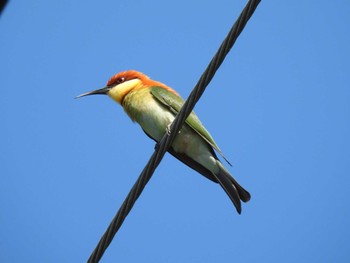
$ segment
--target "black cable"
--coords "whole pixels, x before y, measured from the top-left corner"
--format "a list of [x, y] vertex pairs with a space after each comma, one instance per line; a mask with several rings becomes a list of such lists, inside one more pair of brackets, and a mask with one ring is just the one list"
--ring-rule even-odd
[[207, 86], [222, 63], [224, 59], [232, 47], [239, 35], [243, 30], [246, 24], [254, 12], [261, 0], [250, 0], [247, 4], [233, 26], [220, 47], [196, 85], [178, 114], [171, 125], [170, 132], [165, 134], [159, 143], [150, 159], [145, 167], [115, 216], [88, 260], [88, 262], [99, 262], [99, 261], [128, 214], [131, 210], [135, 202], [142, 192], [145, 186], [150, 179], [153, 173], [172, 143], [176, 135], [191, 112]]
[[6, 5], [8, 1], [6, 0], [0, 0], [0, 16], [2, 12]]

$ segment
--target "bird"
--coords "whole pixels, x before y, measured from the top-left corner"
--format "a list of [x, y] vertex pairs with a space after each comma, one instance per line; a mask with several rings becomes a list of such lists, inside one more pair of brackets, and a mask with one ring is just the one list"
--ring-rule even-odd
[[[117, 73], [108, 80], [107, 85], [103, 88], [84, 93], [75, 98], [80, 98], [85, 96], [98, 94], [107, 95], [112, 99], [122, 106], [124, 110], [131, 120], [139, 124], [146, 135], [158, 143], [169, 129], [170, 125], [184, 103], [183, 99], [175, 90], [164, 84], [158, 81], [153, 80], [146, 75], [135, 70], [128, 70]], [[241, 201], [248, 202], [251, 198], [250, 193], [246, 190], [235, 180], [216, 155], [215, 151], [218, 153], [231, 165], [225, 157], [213, 138], [201, 122], [195, 113], [192, 111], [176, 136], [168, 152], [176, 158], [205, 177], [221, 186], [228, 196], [237, 210], [238, 214], [241, 214]]]

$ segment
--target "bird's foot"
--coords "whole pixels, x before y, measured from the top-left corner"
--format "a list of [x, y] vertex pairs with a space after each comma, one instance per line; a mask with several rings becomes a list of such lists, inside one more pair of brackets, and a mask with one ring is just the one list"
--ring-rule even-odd
[[[166, 128], [166, 132], [169, 136], [171, 133], [171, 124], [173, 123], [170, 123]], [[178, 132], [179, 135], [181, 132], [181, 128]]]
[[169, 136], [171, 133], [171, 122], [166, 128], [166, 132]]

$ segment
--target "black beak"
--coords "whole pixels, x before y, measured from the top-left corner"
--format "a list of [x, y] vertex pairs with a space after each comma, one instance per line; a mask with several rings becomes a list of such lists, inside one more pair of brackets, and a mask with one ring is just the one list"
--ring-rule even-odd
[[75, 98], [79, 98], [85, 96], [92, 95], [101, 94], [106, 95], [109, 91], [111, 88], [110, 86], [106, 86], [106, 87], [96, 90], [84, 93], [75, 97]]

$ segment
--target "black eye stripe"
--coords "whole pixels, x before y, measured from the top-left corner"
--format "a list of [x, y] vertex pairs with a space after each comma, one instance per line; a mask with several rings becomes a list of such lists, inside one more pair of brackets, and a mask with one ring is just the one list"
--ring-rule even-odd
[[126, 77], [122, 77], [117, 80], [117, 84], [123, 83], [126, 79], [124, 78]]

